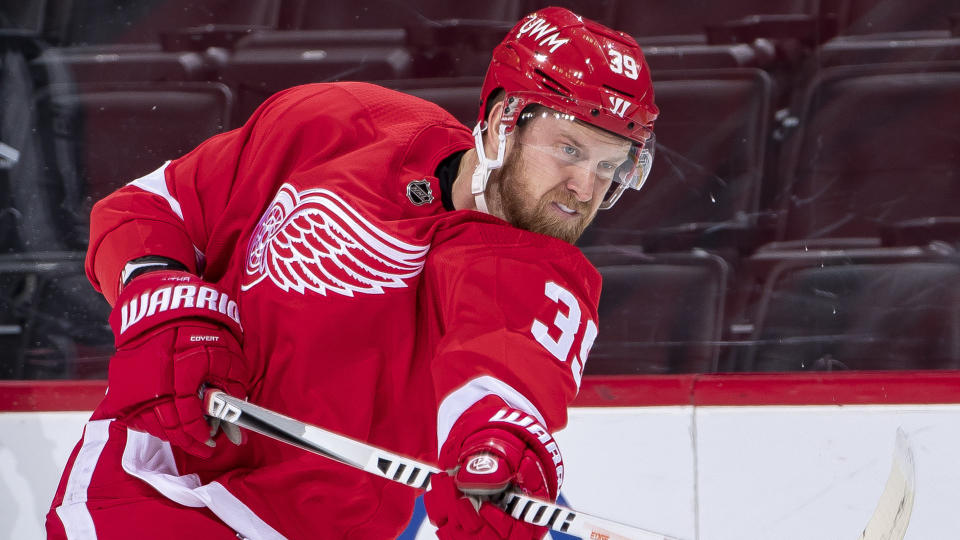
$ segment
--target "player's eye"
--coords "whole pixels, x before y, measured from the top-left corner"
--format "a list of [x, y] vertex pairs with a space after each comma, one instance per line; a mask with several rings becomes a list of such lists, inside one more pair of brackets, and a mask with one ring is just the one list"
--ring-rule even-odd
[[579, 158], [581, 153], [577, 147], [570, 145], [562, 144], [559, 149], [562, 156], [569, 160], [574, 160]]
[[618, 166], [608, 161], [602, 161], [598, 163], [597, 170], [598, 175], [602, 178], [608, 179], [612, 177]]

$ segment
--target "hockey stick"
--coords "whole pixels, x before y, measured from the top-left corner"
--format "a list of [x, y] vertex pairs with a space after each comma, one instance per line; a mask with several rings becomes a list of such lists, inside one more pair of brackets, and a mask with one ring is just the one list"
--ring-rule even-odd
[[[429, 489], [431, 475], [440, 471], [435, 467], [294, 419], [215, 390], [206, 390], [204, 397], [206, 415], [213, 417], [390, 480], [423, 490]], [[507, 513], [517, 519], [589, 540], [680, 540], [676, 538], [604, 519], [508, 490], [494, 501]]]
[[913, 452], [906, 434], [898, 427], [891, 471], [874, 513], [871, 517], [858, 540], [903, 540], [911, 516], [915, 494], [915, 462]]

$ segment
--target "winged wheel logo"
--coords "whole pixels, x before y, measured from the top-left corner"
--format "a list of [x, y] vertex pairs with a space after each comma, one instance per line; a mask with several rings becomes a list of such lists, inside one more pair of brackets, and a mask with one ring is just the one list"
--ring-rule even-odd
[[250, 239], [246, 256], [243, 290], [248, 290], [266, 279], [282, 290], [306, 294], [306, 290], [326, 296], [328, 291], [351, 297], [355, 294], [383, 294], [385, 289], [407, 287], [406, 280], [421, 273], [429, 246], [406, 243], [388, 234], [365, 218], [341, 197], [326, 189], [297, 190], [289, 184], [284, 184], [261, 218]]

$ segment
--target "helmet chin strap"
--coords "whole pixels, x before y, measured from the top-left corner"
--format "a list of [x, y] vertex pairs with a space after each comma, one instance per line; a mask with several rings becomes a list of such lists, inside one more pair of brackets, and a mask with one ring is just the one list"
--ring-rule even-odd
[[505, 150], [506, 126], [501, 123], [498, 136], [497, 158], [493, 160], [486, 157], [482, 134], [485, 130], [481, 127], [483, 122], [478, 122], [473, 131], [474, 138], [477, 151], [478, 163], [472, 175], [471, 189], [475, 199], [477, 210], [484, 213], [490, 213], [486, 203], [484, 193], [487, 182], [492, 171], [502, 166]]

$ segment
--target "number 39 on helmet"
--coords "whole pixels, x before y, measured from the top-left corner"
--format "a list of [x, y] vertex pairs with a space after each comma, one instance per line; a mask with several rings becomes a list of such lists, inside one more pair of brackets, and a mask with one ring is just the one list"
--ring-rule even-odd
[[523, 109], [529, 105], [539, 104], [632, 141], [630, 157], [617, 171], [615, 185], [599, 208], [610, 208], [627, 188], [640, 189], [649, 174], [653, 156], [653, 124], [658, 115], [650, 73], [641, 49], [632, 37], [581, 17], [563, 8], [550, 7], [537, 11], [521, 19], [495, 49], [482, 88], [479, 120], [476, 133], [483, 129], [488, 100], [502, 90], [506, 104], [501, 120], [501, 137], [513, 130]]

